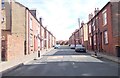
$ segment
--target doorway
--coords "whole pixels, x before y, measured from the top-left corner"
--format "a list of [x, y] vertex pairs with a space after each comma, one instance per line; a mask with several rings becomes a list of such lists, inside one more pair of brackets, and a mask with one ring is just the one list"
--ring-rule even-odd
[[7, 47], [6, 43], [7, 41], [6, 40], [2, 40], [2, 44], [1, 48], [2, 46], [2, 51], [1, 55], [2, 61], [7, 61], [7, 54], [6, 50], [7, 52]]

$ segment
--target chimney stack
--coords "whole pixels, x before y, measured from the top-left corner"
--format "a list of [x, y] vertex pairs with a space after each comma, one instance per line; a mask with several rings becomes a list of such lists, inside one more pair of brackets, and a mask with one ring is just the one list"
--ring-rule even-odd
[[40, 24], [41, 26], [42, 24], [42, 18], [39, 18]]
[[95, 8], [94, 14], [96, 15], [99, 11], [99, 8]]
[[35, 18], [36, 18], [36, 10], [34, 9], [35, 10], [30, 10], [30, 11]]
[[89, 19], [90, 21], [93, 17], [93, 14], [91, 14], [93, 13], [89, 14]]
[[83, 26], [84, 25], [84, 21], [82, 21], [81, 26]]

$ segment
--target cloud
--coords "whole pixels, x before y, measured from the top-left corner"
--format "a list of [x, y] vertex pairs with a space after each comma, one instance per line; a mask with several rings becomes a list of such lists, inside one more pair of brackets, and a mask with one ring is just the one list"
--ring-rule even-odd
[[[79, 17], [81, 22], [82, 20], [86, 22], [88, 21], [88, 14], [92, 12], [93, 14], [94, 9], [97, 7], [101, 8], [110, 0], [26, 0], [26, 1], [24, 0], [17, 0], [20, 2], [27, 6], [27, 7], [32, 8], [36, 8], [38, 10], [39, 14], [39, 16], [43, 18], [43, 25], [46, 26], [47, 26], [48, 30], [49, 30], [56, 36], [57, 40], [63, 40], [61, 39], [65, 40], [69, 38], [73, 31], [79, 27], [78, 24], [78, 19]], [[26, 3], [27, 2], [27, 5]]]

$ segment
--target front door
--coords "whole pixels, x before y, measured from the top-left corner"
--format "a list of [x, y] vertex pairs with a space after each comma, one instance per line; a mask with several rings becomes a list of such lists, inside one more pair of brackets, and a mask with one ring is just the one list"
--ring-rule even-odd
[[102, 31], [100, 34], [100, 51], [102, 51]]
[[7, 48], [6, 41], [7, 40], [2, 40], [2, 55], [1, 53], [2, 57], [1, 55], [2, 61], [7, 61], [7, 52], [6, 54], [7, 49], [6, 46]]

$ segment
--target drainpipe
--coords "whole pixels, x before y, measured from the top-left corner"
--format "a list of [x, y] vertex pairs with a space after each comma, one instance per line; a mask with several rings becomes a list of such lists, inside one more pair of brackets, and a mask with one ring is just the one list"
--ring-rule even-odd
[[100, 31], [99, 20], [99, 15], [97, 21], [98, 19], [98, 39], [97, 37], [98, 41], [98, 52], [100, 52]]
[[[1, 24], [2, 20], [1, 21], [2, 18], [1, 13], [1, 3], [0, 5], [0, 63], [1, 61], [1, 53], [2, 55], [1, 50], [1, 36], [2, 38], [1, 33], [1, 28], [2, 30], [1, 26], [2, 28]], [[0, 4], [1, 2], [1, 0], [0, 0]]]
[[12, 35], [12, 0], [10, 0], [10, 31]]
[[97, 45], [98, 39], [97, 38], [97, 34], [98, 34], [96, 30], [96, 24], [97, 26], [96, 21], [96, 16], [95, 19], [95, 32], [96, 44], [95, 56], [97, 56], [97, 49], [98, 49]]

